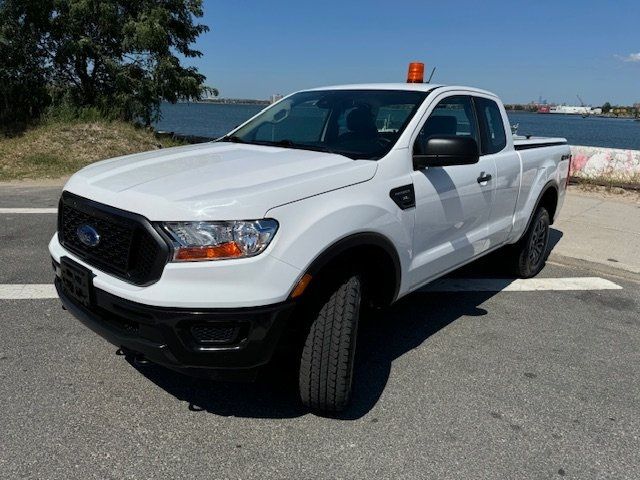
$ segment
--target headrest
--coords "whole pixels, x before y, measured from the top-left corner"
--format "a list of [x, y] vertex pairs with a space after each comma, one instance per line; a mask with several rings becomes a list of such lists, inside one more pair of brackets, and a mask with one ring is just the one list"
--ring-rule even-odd
[[359, 106], [351, 111], [347, 116], [346, 121], [348, 130], [355, 133], [370, 133], [374, 131], [377, 132], [374, 117], [369, 107], [365, 106]]

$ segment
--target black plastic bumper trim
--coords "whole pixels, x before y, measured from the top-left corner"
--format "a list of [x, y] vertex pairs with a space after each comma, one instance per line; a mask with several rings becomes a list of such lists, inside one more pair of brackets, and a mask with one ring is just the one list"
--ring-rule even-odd
[[[191, 309], [151, 306], [132, 302], [94, 288], [94, 303], [91, 308], [85, 308], [63, 292], [60, 279], [56, 276], [55, 285], [59, 296], [65, 308], [85, 325], [114, 345], [127, 351], [142, 355], [150, 361], [189, 375], [229, 379], [248, 377], [247, 373], [256, 369], [269, 362], [295, 303], [287, 302], [262, 307], [205, 309]], [[234, 343], [228, 345], [200, 346], [191, 337], [189, 331], [192, 325], [204, 323], [214, 325], [236, 325], [244, 335]]]

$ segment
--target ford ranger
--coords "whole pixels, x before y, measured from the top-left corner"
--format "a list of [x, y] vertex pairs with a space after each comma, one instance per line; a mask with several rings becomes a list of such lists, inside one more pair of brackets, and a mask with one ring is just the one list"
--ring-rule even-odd
[[87, 326], [132, 357], [159, 364], [184, 373], [218, 379], [250, 379], [270, 360], [282, 337], [300, 339], [296, 365], [301, 402], [312, 411], [336, 412], [346, 408], [350, 398], [360, 310], [389, 305], [432, 281], [497, 249], [515, 275], [526, 278], [538, 274], [546, 260], [549, 229], [564, 201], [571, 153], [565, 139], [513, 137], [504, 107], [495, 94], [474, 88], [415, 83], [336, 86], [297, 92], [273, 104], [225, 136], [213, 142], [130, 155], [89, 165], [70, 177], [59, 203], [58, 230], [49, 244], [57, 289], [64, 307]]

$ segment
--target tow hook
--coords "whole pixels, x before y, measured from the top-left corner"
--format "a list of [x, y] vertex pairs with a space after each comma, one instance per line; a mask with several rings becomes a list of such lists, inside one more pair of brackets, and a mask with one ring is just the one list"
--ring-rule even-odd
[[150, 365], [152, 363], [141, 354], [122, 348], [116, 349], [116, 355], [121, 356], [125, 356], [125, 359], [130, 362], [135, 366], [141, 367]]
[[150, 365], [151, 362], [148, 360], [142, 355], [135, 355], [133, 359], [134, 365], [142, 367]]

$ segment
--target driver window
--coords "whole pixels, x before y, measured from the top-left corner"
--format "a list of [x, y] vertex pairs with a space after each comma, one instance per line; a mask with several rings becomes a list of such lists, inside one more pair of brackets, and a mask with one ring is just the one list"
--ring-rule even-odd
[[414, 145], [414, 153], [419, 154], [424, 152], [424, 146], [429, 138], [435, 136], [452, 136], [473, 137], [478, 143], [478, 128], [472, 102], [471, 97], [462, 95], [446, 97], [444, 100], [440, 101], [432, 112], [420, 131]]

